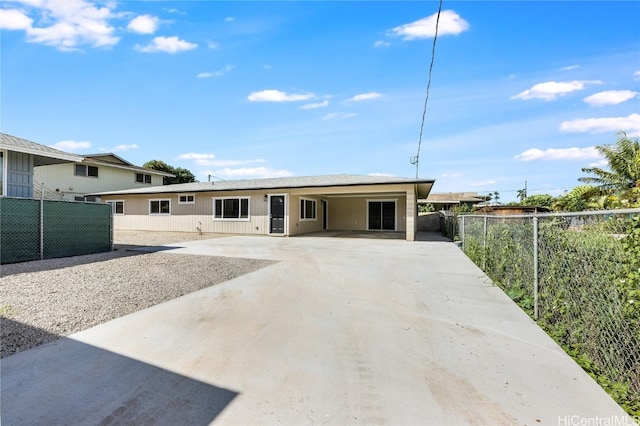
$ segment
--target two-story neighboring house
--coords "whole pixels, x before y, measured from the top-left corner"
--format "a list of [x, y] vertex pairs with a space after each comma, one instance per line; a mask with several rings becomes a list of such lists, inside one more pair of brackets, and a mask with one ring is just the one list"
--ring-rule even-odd
[[54, 165], [69, 166], [77, 162], [81, 162], [83, 157], [62, 151], [4, 133], [0, 133], [0, 196], [21, 197], [30, 198], [34, 196], [34, 169], [40, 166]]
[[97, 201], [96, 197], [86, 195], [98, 192], [149, 187], [163, 185], [163, 177], [174, 177], [172, 174], [136, 166], [113, 153], [95, 154], [83, 155], [82, 161], [72, 163], [43, 166], [34, 168], [34, 197], [41, 197], [44, 190], [44, 198], [74, 201]]

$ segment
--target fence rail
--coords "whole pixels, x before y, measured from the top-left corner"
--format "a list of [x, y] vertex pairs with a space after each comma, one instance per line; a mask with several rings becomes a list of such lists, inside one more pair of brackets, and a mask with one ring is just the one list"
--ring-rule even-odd
[[42, 200], [24, 198], [0, 197], [0, 264], [10, 263], [104, 252], [112, 249], [112, 216], [111, 205], [105, 204]]
[[571, 355], [625, 408], [632, 414], [640, 414], [640, 258], [640, 209], [557, 214], [509, 215], [467, 215], [458, 217], [458, 230], [465, 253], [499, 286], [528, 313]]

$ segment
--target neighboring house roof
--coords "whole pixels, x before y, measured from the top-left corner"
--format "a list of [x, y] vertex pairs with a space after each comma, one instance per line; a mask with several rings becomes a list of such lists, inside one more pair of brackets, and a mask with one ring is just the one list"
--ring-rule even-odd
[[476, 192], [451, 192], [447, 193], [432, 193], [424, 200], [419, 200], [420, 202], [433, 203], [449, 204], [468, 203], [478, 203], [483, 202], [489, 199], [489, 196], [480, 195]]
[[501, 213], [508, 214], [519, 214], [540, 213], [544, 213], [552, 211], [550, 208], [542, 206], [530, 206], [508, 205], [495, 205], [493, 206], [478, 206], [473, 209], [474, 212], [491, 213], [497, 214]]
[[69, 162], [81, 162], [84, 157], [68, 153], [43, 145], [24, 139], [3, 133], [0, 133], [0, 149], [34, 155], [34, 166], [48, 165]]
[[100, 153], [96, 154], [84, 154], [85, 159], [89, 159], [119, 164], [124, 165], [133, 166], [135, 165], [125, 160], [117, 155], [113, 153]]
[[134, 171], [142, 173], [152, 174], [167, 177], [175, 177], [175, 175], [170, 173], [147, 168], [136, 166], [131, 163], [112, 153], [104, 153], [100, 154], [90, 154], [84, 155], [84, 163], [106, 166]]
[[418, 198], [427, 196], [435, 180], [431, 179], [418, 179], [393, 177], [354, 175], [340, 174], [338, 175], [304, 176], [298, 177], [273, 178], [261, 179], [202, 182], [168, 185], [127, 190], [112, 191], [97, 193], [92, 195], [158, 194], [165, 193], [199, 192], [210, 191], [253, 190], [268, 189], [316, 187], [335, 187], [390, 184], [415, 184], [419, 194]]

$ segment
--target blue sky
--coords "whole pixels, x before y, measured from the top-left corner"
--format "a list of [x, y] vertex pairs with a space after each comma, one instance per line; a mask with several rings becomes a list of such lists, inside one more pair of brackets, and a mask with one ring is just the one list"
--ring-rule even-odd
[[[409, 159], [417, 153], [438, 2], [386, 2], [238, 2], [182, 1], [88, 2], [80, 0], [3, 0], [0, 4], [1, 66], [0, 124], [3, 132], [76, 153], [114, 152], [137, 166], [153, 158], [191, 170], [201, 182], [211, 176], [228, 179], [349, 173], [415, 177], [416, 169]], [[529, 192], [557, 195], [579, 184], [581, 169], [602, 162], [593, 146], [615, 142], [621, 129], [634, 138], [640, 135], [640, 1], [591, 1], [443, 1], [420, 156], [419, 177], [437, 179], [433, 192], [465, 191], [500, 192], [502, 201], [512, 201], [527, 180]]]

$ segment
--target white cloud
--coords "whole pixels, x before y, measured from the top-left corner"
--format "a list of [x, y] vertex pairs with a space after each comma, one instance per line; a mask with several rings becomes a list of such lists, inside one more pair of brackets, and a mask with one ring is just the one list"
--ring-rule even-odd
[[226, 22], [230, 22], [235, 21], [235, 17], [231, 16], [229, 16], [225, 18], [224, 21]]
[[390, 46], [390, 43], [386, 41], [381, 40], [377, 40], [379, 41], [374, 42], [373, 47], [376, 48], [385, 48]]
[[[433, 37], [435, 33], [437, 14], [429, 16], [413, 22], [396, 27], [388, 31], [389, 35], [402, 37], [403, 40], [412, 40], [416, 39], [429, 38]], [[440, 20], [438, 24], [438, 35], [444, 35], [451, 34], [456, 35], [468, 29], [470, 25], [453, 10], [446, 10], [441, 12], [440, 16]]]
[[117, 152], [128, 151], [133, 149], [137, 149], [140, 147], [136, 144], [132, 144], [128, 145], [124, 144], [121, 144], [109, 149], [110, 152]]
[[616, 132], [621, 130], [626, 132], [628, 136], [633, 137], [640, 136], [640, 114], [634, 113], [626, 117], [608, 117], [598, 118], [578, 119], [562, 122], [560, 126], [560, 130], [568, 132], [574, 132], [585, 133], [583, 132], [599, 133]]
[[634, 98], [638, 95], [638, 92], [633, 91], [629, 90], [610, 90], [608, 91], [603, 91], [590, 96], [584, 98], [584, 101], [588, 104], [592, 106], [597, 106], [616, 105], [625, 102]]
[[383, 177], [394, 177], [394, 175], [390, 173], [369, 173], [368, 176]]
[[[186, 153], [178, 156], [179, 159], [186, 160], [190, 160], [194, 162], [194, 164], [201, 166], [206, 166], [227, 167], [239, 165], [260, 163], [264, 163], [266, 161], [262, 159], [238, 160], [217, 160], [215, 154], [195, 153]], [[212, 172], [208, 174], [212, 174]]]
[[347, 100], [347, 102], [355, 102], [374, 99], [382, 97], [383, 95], [379, 93], [375, 92], [368, 92], [370, 93], [365, 93], [356, 95], [353, 97]]
[[197, 75], [198, 78], [205, 78], [218, 77], [222, 76], [231, 71], [235, 68], [231, 65], [227, 65], [222, 69], [216, 71], [210, 72], [202, 72]]
[[455, 172], [456, 173], [444, 173], [440, 176], [443, 178], [459, 178], [464, 176], [462, 175], [464, 174]]
[[152, 43], [146, 46], [135, 45], [135, 49], [144, 52], [159, 52], [176, 53], [180, 51], [185, 51], [194, 49], [199, 45], [182, 40], [181, 40], [176, 36], [168, 37], [160, 36], [153, 39]]
[[234, 179], [242, 178], [247, 179], [255, 179], [293, 176], [292, 172], [285, 170], [281, 170], [265, 167], [257, 167], [253, 168], [226, 168], [210, 173], [206, 173], [212, 175], [221, 176], [225, 178]]
[[0, 9], [0, 29], [13, 30], [25, 30], [30, 29], [33, 22], [33, 20], [22, 12], [18, 10], [14, 9]]
[[[26, 0], [22, 2], [30, 8], [28, 12], [11, 9], [1, 11], [0, 26], [6, 29], [25, 30], [28, 42], [52, 46], [60, 50], [67, 51], [79, 50], [80, 45], [88, 45], [95, 47], [108, 47], [116, 44], [121, 39], [113, 35], [115, 28], [109, 24], [109, 20], [116, 17], [110, 8], [114, 8], [116, 3], [109, 3], [103, 7], [97, 7], [94, 3], [83, 0], [67, 1], [45, 0]], [[41, 26], [37, 26], [29, 15], [39, 17]]]
[[59, 141], [51, 147], [64, 151], [73, 152], [84, 150], [91, 148], [92, 144], [86, 141], [82, 141], [64, 140], [65, 141]]
[[471, 181], [470, 186], [484, 186], [493, 185], [497, 182], [494, 180], [486, 180], [482, 181], [472, 182]]
[[553, 81], [536, 84], [531, 88], [511, 97], [511, 99], [521, 99], [525, 100], [538, 98], [549, 101], [554, 100], [559, 96], [562, 96], [568, 93], [584, 89], [586, 84], [602, 84], [602, 81], [591, 81], [581, 80], [583, 81], [573, 80], [575, 81], [563, 82], [557, 82]]
[[262, 90], [264, 91], [253, 92], [247, 96], [249, 101], [254, 102], [285, 102], [302, 101], [312, 99], [315, 95], [311, 93], [288, 94], [288, 93], [277, 90]]
[[187, 13], [183, 12], [176, 8], [165, 8], [162, 10], [164, 10], [169, 13], [181, 14], [182, 15], [186, 14]]
[[564, 67], [563, 67], [559, 70], [563, 71], [567, 71], [579, 68], [581, 66], [577, 65], [572, 65]]
[[355, 117], [358, 114], [354, 113], [344, 113], [334, 112], [332, 113], [326, 114], [322, 119], [322, 120], [343, 119]]
[[159, 23], [159, 18], [148, 15], [140, 15], [130, 21], [127, 27], [131, 31], [142, 34], [153, 34], [156, 30]]
[[599, 158], [600, 156], [595, 147], [580, 148], [574, 147], [572, 148], [562, 148], [558, 149], [550, 148], [543, 151], [539, 149], [535, 148], [527, 150], [515, 156], [515, 159], [526, 162], [534, 160], [582, 160]]
[[633, 77], [636, 80], [640, 80], [640, 70], [634, 72]]
[[303, 105], [298, 108], [302, 109], [313, 109], [326, 107], [329, 105], [329, 101], [325, 99], [321, 102], [317, 103], [311, 103]]
[[596, 167], [602, 168], [605, 167], [609, 165], [609, 163], [607, 159], [606, 159], [603, 158], [596, 162], [589, 163], [587, 167], [593, 168]]
[[190, 152], [192, 153], [187, 153], [179, 155], [178, 158], [184, 160], [190, 160], [194, 162], [194, 164], [204, 166], [208, 165], [212, 165], [215, 160], [215, 154], [211, 153], [212, 154], [202, 153], [196, 153]]

